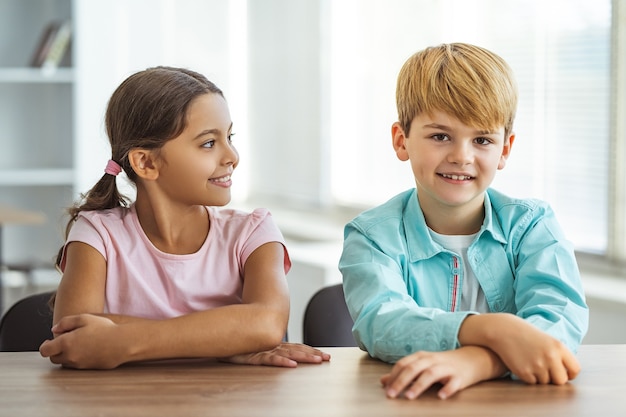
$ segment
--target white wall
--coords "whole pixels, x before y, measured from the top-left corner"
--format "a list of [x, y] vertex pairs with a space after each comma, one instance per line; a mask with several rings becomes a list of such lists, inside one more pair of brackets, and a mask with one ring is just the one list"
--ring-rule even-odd
[[317, 206], [322, 205], [329, 200], [328, 167], [323, 165], [327, 151], [329, 117], [326, 102], [328, 84], [322, 78], [327, 77], [328, 65], [324, 58], [321, 31], [327, 15], [325, 11], [326, 0], [266, 0], [248, 2], [249, 58], [248, 64], [249, 94], [249, 143], [252, 159], [248, 162], [254, 174], [250, 180], [250, 193], [252, 197], [274, 198], [278, 201]]

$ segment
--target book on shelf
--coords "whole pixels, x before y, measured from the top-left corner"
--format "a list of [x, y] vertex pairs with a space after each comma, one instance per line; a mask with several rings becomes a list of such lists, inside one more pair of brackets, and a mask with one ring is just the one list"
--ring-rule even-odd
[[71, 23], [68, 19], [64, 21], [52, 21], [44, 28], [41, 35], [36, 49], [31, 61], [31, 66], [36, 67], [40, 67], [46, 69], [53, 69], [58, 67], [63, 60], [69, 49], [71, 38]]

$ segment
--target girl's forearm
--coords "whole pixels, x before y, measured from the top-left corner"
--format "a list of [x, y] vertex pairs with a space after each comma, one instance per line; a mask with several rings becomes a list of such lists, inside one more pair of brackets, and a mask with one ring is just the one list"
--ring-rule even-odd
[[128, 357], [123, 362], [189, 357], [223, 357], [272, 349], [280, 343], [285, 335], [288, 317], [282, 312], [268, 307], [251, 304], [243, 304], [222, 307], [207, 311], [199, 312], [165, 320], [149, 320], [115, 315], [112, 320], [119, 320], [120, 341], [127, 344]]
[[98, 316], [107, 318], [117, 324], [125, 324], [133, 322], [146, 322], [152, 320], [139, 317], [125, 315], [115, 314], [108, 314], [102, 313], [104, 314], [95, 314]]

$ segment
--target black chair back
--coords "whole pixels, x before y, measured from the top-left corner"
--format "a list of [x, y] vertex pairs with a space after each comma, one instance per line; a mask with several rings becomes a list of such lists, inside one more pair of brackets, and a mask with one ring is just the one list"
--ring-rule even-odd
[[337, 284], [323, 288], [313, 295], [306, 308], [303, 323], [303, 342], [311, 346], [318, 347], [347, 347], [358, 346], [352, 334], [353, 321], [346, 306], [342, 284]]
[[39, 347], [43, 341], [54, 338], [51, 331], [53, 315], [48, 305], [52, 292], [45, 292], [26, 297], [16, 302], [3, 316], [0, 322], [0, 351], [12, 352], [25, 351], [38, 351]]

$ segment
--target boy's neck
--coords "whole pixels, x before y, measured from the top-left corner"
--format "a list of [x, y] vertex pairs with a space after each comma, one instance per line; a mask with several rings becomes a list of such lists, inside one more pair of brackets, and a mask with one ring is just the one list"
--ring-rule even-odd
[[431, 201], [421, 201], [418, 194], [418, 200], [428, 227], [437, 233], [444, 235], [468, 235], [477, 233], [480, 229], [484, 221], [484, 199], [477, 201], [474, 209], [465, 205], [461, 207], [448, 206], [440, 204], [435, 204]]

